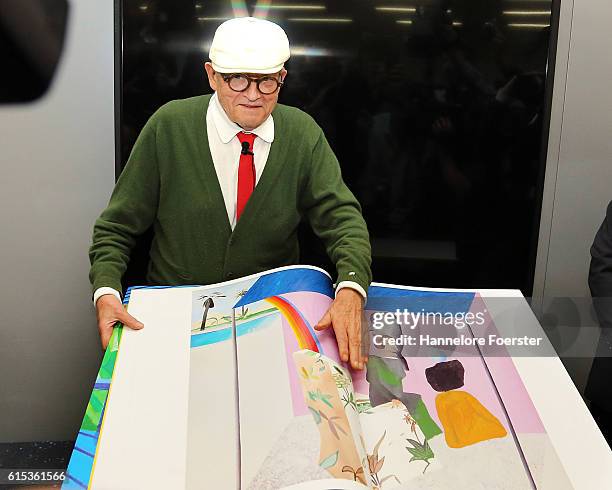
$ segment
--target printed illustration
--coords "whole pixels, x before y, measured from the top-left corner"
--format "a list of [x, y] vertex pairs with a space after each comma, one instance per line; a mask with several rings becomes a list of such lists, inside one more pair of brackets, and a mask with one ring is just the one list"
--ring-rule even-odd
[[[120, 474], [122, 482], [136, 482], [157, 457], [155, 434], [165, 433], [166, 459], [172, 459], [172, 473], [164, 473], [169, 488], [199, 489], [204, 483], [212, 488], [275, 489], [332, 478], [355, 487], [390, 490], [401, 487], [430, 488], [531, 488], [530, 475], [537, 481], [544, 456], [548, 465], [554, 451], [511, 359], [487, 360], [477, 353], [458, 357], [442, 351], [436, 356], [411, 356], [400, 346], [371, 347], [366, 371], [352, 371], [339, 362], [333, 330], [317, 332], [313, 329], [335, 296], [329, 276], [317, 269], [296, 267], [277, 270], [211, 286], [175, 288], [135, 288], [125, 296], [147, 327], [142, 334], [116, 330], [106, 352], [77, 440], [63, 488], [103, 488]], [[395, 286], [373, 285], [369, 290], [366, 315], [403, 308], [419, 313], [451, 312], [457, 318], [481, 306], [475, 293], [425, 291]], [[402, 326], [391, 324], [378, 331], [391, 338], [405, 333]], [[151, 397], [151, 387], [159, 385], [159, 378], [164, 378], [163, 390]], [[125, 446], [137, 457], [126, 465]], [[122, 362], [117, 362], [120, 346]], [[148, 460], [137, 459], [148, 453]]]
[[349, 402], [355, 397], [349, 379], [340, 367], [315, 352], [304, 350], [293, 354], [296, 369], [300, 374], [300, 379], [304, 398], [314, 421], [320, 433], [321, 440], [319, 465], [336, 478], [349, 478], [366, 484], [367, 476], [362, 465], [363, 449], [359, 452], [357, 448], [360, 434], [353, 433], [348, 414], [357, 415], [356, 405]]
[[454, 360], [440, 363], [426, 369], [426, 377], [432, 388], [441, 393], [436, 398], [436, 409], [443, 426], [446, 442], [451, 448], [459, 448], [490, 439], [505, 437], [507, 432], [498, 419], [494, 416], [471, 394], [457, 389], [464, 386], [464, 368], [460, 361]]

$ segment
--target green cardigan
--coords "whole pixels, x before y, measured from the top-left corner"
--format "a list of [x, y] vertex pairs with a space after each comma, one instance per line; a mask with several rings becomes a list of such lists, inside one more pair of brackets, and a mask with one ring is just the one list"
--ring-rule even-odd
[[314, 231], [324, 242], [327, 252], [337, 269], [337, 281], [354, 280], [367, 291], [371, 278], [371, 252], [367, 228], [358, 202], [342, 180], [339, 164], [321, 129], [309, 115], [295, 108], [278, 104], [273, 112], [275, 135], [263, 173], [238, 222], [232, 232], [208, 144], [206, 115], [210, 94], [167, 103], [154, 113], [139, 135], [126, 166], [117, 182], [108, 205], [94, 224], [93, 242], [89, 252], [91, 267], [89, 276], [94, 290], [105, 285], [121, 291], [121, 280], [137, 237], [153, 225], [154, 232], [147, 278], [150, 284], [169, 285], [215, 283], [285, 265], [296, 264], [299, 259], [297, 228], [302, 216], [307, 217]]

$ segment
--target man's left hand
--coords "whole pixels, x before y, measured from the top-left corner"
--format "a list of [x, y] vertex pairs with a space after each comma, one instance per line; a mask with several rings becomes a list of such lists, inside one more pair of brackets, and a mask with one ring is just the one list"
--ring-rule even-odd
[[314, 328], [319, 331], [332, 327], [336, 336], [340, 357], [343, 362], [350, 362], [352, 369], [363, 369], [368, 358], [362, 353], [362, 341], [361, 324], [364, 299], [356, 290], [349, 288], [343, 288], [337, 292], [336, 297], [329, 309]]

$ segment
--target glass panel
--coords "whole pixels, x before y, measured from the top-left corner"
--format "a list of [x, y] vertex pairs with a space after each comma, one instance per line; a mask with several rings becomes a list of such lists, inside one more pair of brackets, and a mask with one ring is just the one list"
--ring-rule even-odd
[[[548, 111], [545, 102], [552, 2], [496, 0], [460, 1], [418, 0], [407, 2], [316, 0], [311, 2], [281, 1], [123, 1], [124, 78], [121, 150], [124, 162], [141, 127], [158, 106], [169, 100], [210, 92], [203, 68], [214, 31], [225, 18], [250, 14], [276, 21], [286, 30], [293, 47], [286, 82], [281, 91], [280, 102], [301, 108], [313, 116], [323, 128], [341, 163], [344, 178], [360, 201], [372, 236], [374, 277], [378, 281], [426, 286], [519, 288], [529, 296], [538, 229], [542, 168], [543, 122]], [[325, 264], [325, 254], [307, 229], [303, 231], [303, 262]]]

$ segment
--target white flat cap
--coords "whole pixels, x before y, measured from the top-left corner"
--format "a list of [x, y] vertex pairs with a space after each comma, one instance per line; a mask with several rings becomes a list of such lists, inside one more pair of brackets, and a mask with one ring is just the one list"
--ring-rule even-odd
[[214, 70], [220, 73], [275, 73], [281, 71], [285, 62], [290, 58], [289, 42], [285, 31], [275, 23], [262, 19], [251, 17], [242, 17], [228, 20], [221, 24], [216, 31], [211, 46], [209, 56]]

